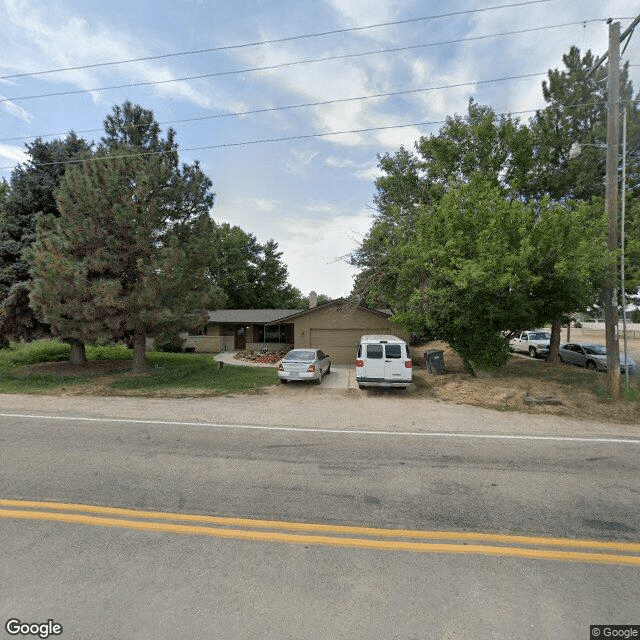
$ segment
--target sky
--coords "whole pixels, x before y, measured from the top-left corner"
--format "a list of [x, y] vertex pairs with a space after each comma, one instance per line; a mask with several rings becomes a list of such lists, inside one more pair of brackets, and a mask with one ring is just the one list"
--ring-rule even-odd
[[[449, 2], [426, 0], [234, 0], [152, 0], [0, 0], [3, 53], [0, 57], [0, 177], [10, 178], [11, 168], [25, 159], [25, 144], [40, 135], [45, 140], [64, 137], [71, 129], [87, 140], [100, 140], [104, 120], [114, 106], [127, 100], [152, 110], [163, 131], [173, 126], [183, 162], [198, 162], [213, 182], [217, 200], [211, 214], [216, 221], [239, 226], [262, 242], [275, 239], [289, 269], [289, 281], [306, 295], [312, 290], [336, 298], [350, 294], [355, 271], [346, 260], [371, 227], [379, 156], [412, 146], [420, 137], [437, 133], [446, 117], [465, 113], [470, 98], [501, 113], [513, 113], [526, 122], [543, 103], [541, 84], [550, 69], [563, 68], [562, 56], [573, 45], [600, 56], [608, 47], [607, 17], [620, 21], [622, 32], [640, 12], [640, 0], [453, 0]], [[622, 59], [630, 61], [635, 94], [640, 86], [640, 31], [632, 37]]]

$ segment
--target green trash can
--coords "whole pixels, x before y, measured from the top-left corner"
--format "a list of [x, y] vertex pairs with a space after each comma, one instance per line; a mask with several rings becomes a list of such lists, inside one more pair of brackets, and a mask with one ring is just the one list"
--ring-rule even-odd
[[425, 352], [424, 355], [428, 371], [432, 374], [437, 375], [445, 374], [446, 372], [443, 356], [443, 350], [433, 349]]

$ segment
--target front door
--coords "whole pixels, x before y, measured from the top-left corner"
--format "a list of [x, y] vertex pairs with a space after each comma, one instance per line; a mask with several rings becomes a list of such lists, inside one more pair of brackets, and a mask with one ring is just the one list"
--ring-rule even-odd
[[244, 326], [238, 325], [234, 325], [234, 350], [244, 350], [246, 347], [246, 330]]

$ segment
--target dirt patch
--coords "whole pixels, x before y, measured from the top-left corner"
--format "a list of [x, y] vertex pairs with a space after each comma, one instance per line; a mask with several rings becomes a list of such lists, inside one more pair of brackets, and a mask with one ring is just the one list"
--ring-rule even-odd
[[[412, 347], [412, 356], [418, 365], [414, 367], [414, 378], [417, 388], [416, 396], [428, 396], [441, 401], [507, 411], [517, 411], [538, 414], [561, 415], [591, 420], [640, 424], [640, 401], [613, 401], [604, 394], [605, 374], [589, 371], [571, 365], [553, 364], [523, 356], [515, 356], [505, 367], [489, 373], [480, 371], [474, 377], [465, 372], [461, 358], [442, 343], [430, 343], [419, 347]], [[423, 353], [428, 349], [442, 349], [447, 373], [443, 375], [433, 375], [422, 365], [424, 358]], [[638, 389], [638, 380], [634, 379], [631, 385]]]

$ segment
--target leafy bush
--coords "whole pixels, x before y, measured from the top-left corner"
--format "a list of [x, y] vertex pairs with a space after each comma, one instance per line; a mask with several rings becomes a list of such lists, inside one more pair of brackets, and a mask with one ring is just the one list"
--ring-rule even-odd
[[19, 366], [23, 366], [45, 362], [53, 362], [57, 361], [68, 360], [70, 356], [70, 345], [62, 342], [56, 339], [48, 340], [37, 340], [30, 343], [11, 343], [8, 349], [3, 349], [0, 353], [0, 366], [12, 368]]
[[183, 350], [183, 341], [177, 334], [167, 333], [166, 332], [158, 335], [154, 341], [154, 350], [167, 353], [181, 353]]
[[112, 346], [100, 345], [87, 345], [86, 348], [87, 360], [115, 360], [128, 359], [132, 358], [133, 351], [122, 344], [110, 345]]

